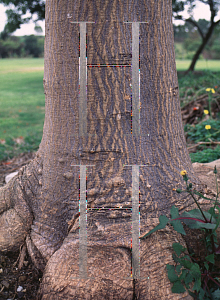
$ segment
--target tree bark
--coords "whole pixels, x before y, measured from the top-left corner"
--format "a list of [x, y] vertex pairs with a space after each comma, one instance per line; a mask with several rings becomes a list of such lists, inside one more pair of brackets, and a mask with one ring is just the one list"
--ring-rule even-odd
[[[21, 171], [19, 175], [1, 191], [1, 214], [2, 233], [0, 243], [0, 250], [17, 249], [26, 240], [29, 254], [37, 267], [45, 271], [38, 297], [40, 299], [147, 299], [189, 299], [187, 294], [175, 295], [171, 293], [171, 286], [166, 274], [165, 263], [172, 263], [172, 242], [179, 240], [184, 243], [180, 235], [173, 233], [172, 228], [161, 231], [140, 242], [140, 280], [131, 276], [132, 254], [131, 234], [132, 214], [132, 166], [139, 166], [139, 187], [140, 231], [141, 235], [155, 225], [161, 213], [167, 214], [174, 203], [182, 211], [191, 205], [191, 199], [176, 193], [173, 188], [185, 186], [179, 171], [186, 169], [193, 184], [201, 185], [192, 168], [185, 141], [178, 95], [178, 84], [175, 63], [171, 0], [146, 1], [136, 2], [102, 1], [96, 0], [88, 1], [46, 0], [45, 66], [44, 75], [45, 101], [45, 120], [42, 141], [35, 159]], [[133, 82], [131, 67], [87, 67], [87, 121], [88, 135], [79, 136], [80, 119], [79, 74], [79, 24], [69, 22], [97, 22], [87, 24], [87, 65], [131, 64], [132, 36], [132, 23], [122, 23], [127, 20], [131, 22], [141, 22], [139, 31], [140, 41], [140, 136], [132, 135], [130, 118], [131, 110], [131, 86]], [[87, 267], [89, 279], [79, 279], [79, 165], [87, 165], [87, 226]]]

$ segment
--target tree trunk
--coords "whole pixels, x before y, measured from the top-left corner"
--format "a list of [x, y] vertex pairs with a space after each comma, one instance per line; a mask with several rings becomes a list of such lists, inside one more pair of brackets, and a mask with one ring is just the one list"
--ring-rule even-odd
[[[145, 1], [136, 2], [102, 1], [58, 1], [46, 0], [45, 70], [44, 75], [45, 99], [45, 121], [42, 141], [35, 159], [20, 171], [19, 175], [1, 190], [1, 233], [0, 250], [6, 251], [18, 248], [25, 240], [29, 254], [37, 267], [44, 271], [44, 275], [38, 299], [148, 299], [189, 299], [187, 294], [177, 295], [171, 293], [171, 286], [166, 273], [166, 263], [172, 263], [172, 241], [183, 241], [180, 235], [176, 234], [169, 228], [154, 234], [147, 239], [140, 241], [140, 278], [131, 272], [132, 257], [137, 259], [137, 253], [131, 252], [135, 239], [131, 226], [137, 229], [137, 220], [132, 220], [132, 214], [136, 208], [132, 202], [139, 186], [140, 235], [152, 228], [161, 213], [167, 214], [174, 203], [181, 211], [190, 206], [191, 199], [176, 193], [172, 189], [185, 186], [179, 171], [186, 169], [193, 183], [200, 184], [193, 171], [185, 141], [178, 95], [178, 84], [175, 63], [171, 0]], [[137, 86], [132, 74], [137, 66], [130, 67], [133, 58], [138, 53], [131, 41], [135, 39], [132, 24], [124, 21], [135, 22], [148, 22], [139, 24], [140, 49], [140, 134], [134, 134], [139, 108], [135, 107], [134, 96]], [[86, 22], [94, 22], [86, 24], [87, 38], [87, 65], [96, 65], [87, 69], [87, 101], [81, 106], [83, 97], [79, 95], [79, 74], [79, 53], [83, 54], [81, 33], [79, 51], [79, 33], [84, 25], [70, 22]], [[85, 228], [81, 220], [79, 229], [79, 205], [83, 221], [83, 203], [79, 203], [79, 185], [80, 197], [84, 197], [86, 175], [87, 179], [87, 238], [83, 237], [87, 244], [86, 250], [79, 237]], [[82, 268], [78, 261], [85, 263], [79, 249], [83, 250], [87, 257], [87, 279], [78, 276]], [[132, 96], [132, 134], [131, 131], [131, 92]], [[85, 57], [80, 57], [81, 69]], [[85, 87], [81, 77], [80, 88]], [[112, 64], [128, 66], [117, 67]]]

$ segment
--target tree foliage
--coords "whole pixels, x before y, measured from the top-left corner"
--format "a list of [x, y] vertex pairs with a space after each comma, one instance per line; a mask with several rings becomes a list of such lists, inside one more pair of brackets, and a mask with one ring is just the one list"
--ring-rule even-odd
[[[175, 50], [175, 54], [177, 59], [192, 59], [195, 53], [195, 49], [199, 48], [201, 44], [201, 37], [199, 33], [197, 28], [190, 23], [186, 22], [182, 26], [181, 24], [173, 25], [174, 30]], [[213, 31], [212, 36], [211, 36], [202, 53], [203, 59], [220, 59], [220, 26], [216, 26]], [[205, 19], [199, 19], [197, 22], [204, 33], [208, 31], [209, 26], [209, 22]]]
[[[34, 14], [36, 14], [38, 18], [34, 21], [36, 22], [40, 20], [44, 20], [45, 18], [45, 1], [43, 0], [24, 0], [26, 1], [18, 0], [0, 0], [0, 3], [5, 4], [3, 5], [8, 6], [10, 5], [14, 7], [6, 10], [7, 18], [7, 23], [4, 29], [4, 32], [11, 33], [20, 28], [20, 25], [27, 23], [32, 19]], [[23, 17], [27, 14], [31, 14], [30, 15], [29, 17]]]
[[[194, 55], [190, 66], [188, 70], [189, 71], [193, 71], [196, 63], [212, 35], [216, 26], [220, 24], [220, 19], [216, 21], [215, 19], [217, 15], [220, 8], [220, 5], [219, 0], [199, 0], [200, 2], [205, 4], [209, 6], [209, 9], [211, 13], [211, 16], [208, 24], [202, 21], [198, 22], [193, 18], [192, 14], [194, 7], [195, 9], [196, 1], [194, 0], [172, 0], [173, 10], [173, 15], [175, 19], [182, 20], [189, 23], [197, 29], [199, 33], [201, 38], [201, 42], [196, 51]], [[185, 8], [186, 5], [188, 5], [188, 12], [190, 13], [191, 17], [185, 20], [181, 14], [181, 13]]]
[[8, 38], [4, 39], [0, 39], [0, 58], [7, 58], [28, 57], [43, 57], [44, 53], [44, 37], [40, 36], [31, 35], [29, 36], [20, 37], [18, 36], [9, 36]]

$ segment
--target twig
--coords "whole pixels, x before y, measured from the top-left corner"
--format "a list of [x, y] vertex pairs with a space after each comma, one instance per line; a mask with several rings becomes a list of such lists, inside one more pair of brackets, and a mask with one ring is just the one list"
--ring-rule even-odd
[[188, 149], [188, 150], [203, 144], [213, 144], [211, 145], [217, 144], [215, 145], [220, 144], [220, 142], [216, 142], [212, 141], [210, 142], [199, 142], [196, 144], [192, 146], [186, 148]]
[[20, 246], [20, 248], [19, 255], [16, 261], [14, 262], [13, 267], [15, 267], [19, 261], [20, 257], [23, 244]]
[[18, 262], [18, 269], [20, 270], [23, 266], [24, 260], [26, 253], [26, 248], [27, 250], [26, 244], [24, 244], [20, 246], [20, 250], [18, 258], [14, 264], [13, 265], [14, 268]]
[[18, 266], [18, 270], [19, 270], [23, 267], [24, 261], [26, 255], [26, 251], [27, 249], [26, 244], [24, 244], [21, 251], [20, 258]]

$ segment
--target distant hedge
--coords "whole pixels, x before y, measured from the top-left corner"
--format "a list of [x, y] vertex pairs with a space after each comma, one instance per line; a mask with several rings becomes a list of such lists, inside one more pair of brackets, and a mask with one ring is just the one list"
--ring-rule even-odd
[[2, 39], [1, 37], [0, 42], [0, 58], [9, 58], [30, 57], [43, 57], [44, 55], [44, 36], [40, 36], [30, 35], [28, 36], [10, 36], [6, 38]]

